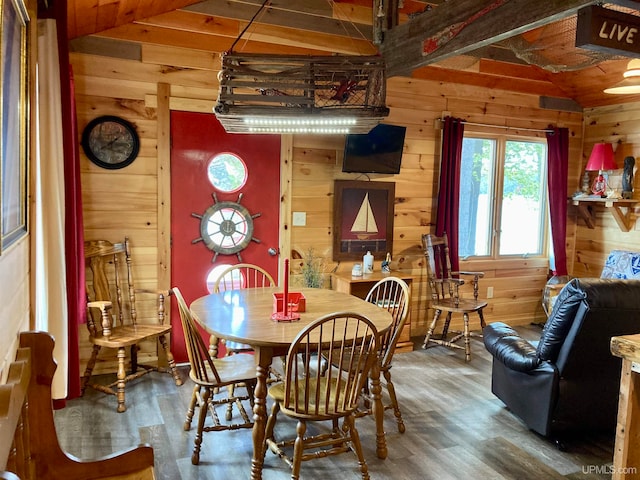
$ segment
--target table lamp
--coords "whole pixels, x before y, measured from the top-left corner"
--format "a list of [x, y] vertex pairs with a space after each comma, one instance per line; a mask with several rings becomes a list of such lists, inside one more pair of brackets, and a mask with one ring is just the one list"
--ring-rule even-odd
[[603, 172], [604, 171], [617, 169], [612, 145], [608, 143], [598, 143], [593, 146], [593, 148], [585, 169], [587, 171], [599, 171], [592, 185], [591, 190], [593, 194], [603, 197], [607, 197], [607, 179]]

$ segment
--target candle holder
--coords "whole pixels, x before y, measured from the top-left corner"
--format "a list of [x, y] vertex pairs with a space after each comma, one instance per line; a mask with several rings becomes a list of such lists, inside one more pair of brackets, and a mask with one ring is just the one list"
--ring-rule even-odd
[[300, 320], [300, 312], [305, 311], [306, 305], [306, 298], [300, 293], [288, 292], [289, 264], [289, 259], [284, 259], [284, 293], [274, 293], [274, 312], [271, 316], [271, 319], [280, 322], [290, 322]]
[[274, 312], [271, 317], [274, 320], [280, 322], [290, 322], [300, 320], [300, 312], [304, 312], [306, 307], [306, 299], [302, 293], [294, 292], [290, 292], [288, 295], [288, 302], [284, 305], [284, 293], [274, 293]]
[[[288, 295], [288, 304], [287, 302], [288, 311], [293, 312], [304, 312], [306, 308], [306, 297], [302, 293], [296, 292], [290, 292]], [[284, 300], [284, 293], [274, 293], [274, 312], [284, 312], [283, 298]]]

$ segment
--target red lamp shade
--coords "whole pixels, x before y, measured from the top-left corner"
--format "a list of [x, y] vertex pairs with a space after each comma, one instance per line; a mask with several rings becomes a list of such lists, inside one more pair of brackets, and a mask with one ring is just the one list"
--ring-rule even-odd
[[584, 170], [591, 171], [613, 170], [618, 168], [615, 161], [613, 148], [611, 144], [607, 143], [596, 143], [593, 147], [592, 151], [586, 166]]

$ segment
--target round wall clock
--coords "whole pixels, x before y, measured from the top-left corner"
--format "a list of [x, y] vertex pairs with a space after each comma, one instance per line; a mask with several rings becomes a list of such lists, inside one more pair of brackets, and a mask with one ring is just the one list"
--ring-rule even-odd
[[139, 137], [133, 125], [120, 117], [112, 116], [101, 116], [89, 122], [82, 133], [82, 147], [88, 158], [95, 164], [106, 169], [119, 169], [131, 164], [139, 153], [140, 143]]

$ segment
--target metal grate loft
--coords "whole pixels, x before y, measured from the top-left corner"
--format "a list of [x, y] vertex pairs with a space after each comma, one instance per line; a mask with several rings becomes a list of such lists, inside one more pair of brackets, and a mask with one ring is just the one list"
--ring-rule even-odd
[[384, 59], [379, 56], [279, 56], [263, 54], [226, 53], [222, 58], [222, 68], [219, 74], [220, 90], [214, 112], [228, 133], [365, 133], [379, 123], [390, 113], [385, 105], [386, 83]]

